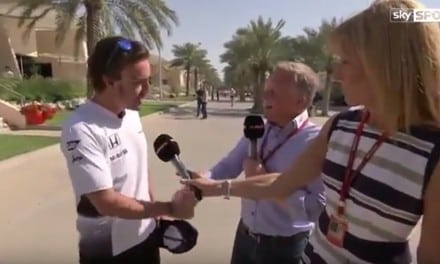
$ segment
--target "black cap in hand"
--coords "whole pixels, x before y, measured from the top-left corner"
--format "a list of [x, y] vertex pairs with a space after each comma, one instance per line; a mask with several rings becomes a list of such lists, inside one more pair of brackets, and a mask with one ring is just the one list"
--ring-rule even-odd
[[249, 139], [252, 140], [256, 140], [259, 138], [263, 137], [265, 130], [265, 126], [263, 118], [259, 115], [247, 115], [244, 121], [244, 136]]
[[180, 149], [178, 143], [170, 136], [166, 134], [160, 134], [155, 140], [153, 146], [154, 146], [154, 150], [159, 159], [165, 162], [169, 162], [173, 157], [180, 155]]

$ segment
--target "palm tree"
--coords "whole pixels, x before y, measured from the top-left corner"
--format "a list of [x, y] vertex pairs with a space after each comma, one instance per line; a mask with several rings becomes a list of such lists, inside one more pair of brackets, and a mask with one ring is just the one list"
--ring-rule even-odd
[[251, 73], [249, 68], [243, 65], [239, 66], [232, 64], [228, 64], [223, 70], [224, 76], [224, 80], [225, 84], [229, 87], [233, 87], [238, 91], [239, 101], [244, 102], [245, 100], [245, 93], [253, 84]]
[[324, 20], [323, 21], [318, 29], [307, 28], [303, 29], [305, 34], [292, 39], [291, 44], [296, 55], [296, 59], [308, 65], [318, 72], [325, 72], [326, 74], [324, 86], [324, 92], [322, 104], [322, 115], [328, 116], [330, 102], [331, 98], [332, 86], [331, 72], [333, 60], [330, 54], [325, 49], [325, 42], [330, 32], [336, 27], [338, 23], [336, 18], [332, 18], [330, 21]]
[[[26, 33], [29, 34], [39, 20], [50, 12], [56, 12], [56, 18], [55, 25], [57, 34], [56, 41], [59, 45], [63, 42], [68, 31], [72, 26], [76, 27], [75, 42], [76, 47], [74, 52], [78, 53], [81, 42], [86, 38], [88, 52], [91, 52], [99, 39], [104, 35], [115, 34], [118, 29], [123, 36], [130, 37], [139, 37], [145, 43], [148, 48], [161, 47], [162, 43], [160, 32], [163, 28], [170, 35], [173, 25], [178, 25], [178, 20], [176, 12], [168, 8], [164, 0], [37, 0], [18, 0], [8, 13], [18, 9], [20, 10], [19, 26], [26, 25]], [[88, 95], [92, 94], [89, 88]]]
[[186, 77], [186, 96], [189, 96], [190, 82], [190, 78], [192, 70], [194, 70], [194, 87], [196, 91], [198, 83], [198, 77], [199, 69], [204, 67], [208, 62], [206, 58], [207, 52], [206, 50], [200, 48], [200, 43], [196, 44], [192, 43], [186, 43], [182, 45], [173, 45], [172, 51], [175, 58], [171, 61], [170, 66], [173, 67], [182, 67], [185, 69]]
[[202, 69], [202, 72], [203, 80], [207, 82], [211, 85], [216, 86], [220, 86], [222, 82], [219, 76], [216, 68], [215, 68], [210, 64], [208, 64], [206, 68]]
[[288, 59], [289, 55], [286, 48], [286, 40], [282, 35], [281, 30], [285, 24], [285, 20], [279, 20], [275, 25], [270, 18], [266, 21], [260, 16], [256, 21], [252, 20], [246, 28], [241, 28], [237, 30], [231, 41], [224, 44], [226, 51], [221, 57], [221, 61], [228, 64], [235, 69], [235, 74], [240, 75], [247, 74], [252, 77], [254, 89], [254, 104], [251, 111], [261, 113], [263, 109], [262, 104], [262, 93], [267, 73], [271, 71], [274, 64], [280, 60]]
[[207, 72], [210, 66], [210, 62], [209, 60], [205, 58], [206, 54], [206, 50], [203, 56], [203, 57], [196, 60], [193, 66], [194, 77], [194, 81], [193, 86], [194, 90], [197, 90], [201, 79], [202, 76], [203, 78], [203, 74]]
[[211, 100], [214, 100], [214, 97], [216, 88], [220, 86], [222, 82], [218, 74], [217, 69], [215, 69], [208, 61], [204, 66], [200, 68], [200, 78], [202, 82], [208, 85], [211, 89], [210, 91], [211, 95]]

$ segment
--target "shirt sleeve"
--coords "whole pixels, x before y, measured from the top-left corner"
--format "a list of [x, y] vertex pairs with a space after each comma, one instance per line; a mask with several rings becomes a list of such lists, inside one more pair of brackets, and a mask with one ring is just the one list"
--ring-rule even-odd
[[242, 137], [231, 151], [205, 174], [206, 177], [216, 180], [229, 179], [236, 178], [240, 175], [243, 170], [243, 163], [247, 155], [247, 149], [249, 144], [247, 139], [244, 137]]
[[[317, 221], [322, 212], [325, 207], [326, 202], [326, 198], [324, 190], [324, 186], [321, 177], [319, 177], [310, 184], [296, 191], [297, 195], [293, 194], [288, 200], [291, 205], [297, 202], [294, 200], [298, 198], [294, 196], [304, 196], [303, 199], [305, 211], [310, 221], [315, 222]], [[309, 130], [305, 139], [304, 139], [306, 143], [311, 141], [319, 135], [320, 127], [315, 127]]]
[[325, 208], [326, 200], [323, 183], [320, 177], [307, 187], [305, 190], [304, 205], [306, 212], [311, 222], [317, 222], [317, 221], [323, 210]]
[[102, 147], [99, 143], [97, 139], [85, 125], [78, 123], [71, 127], [64, 129], [61, 136], [61, 149], [66, 161], [68, 171], [75, 193], [79, 196], [101, 190], [108, 189], [113, 187], [113, 182], [109, 166]]

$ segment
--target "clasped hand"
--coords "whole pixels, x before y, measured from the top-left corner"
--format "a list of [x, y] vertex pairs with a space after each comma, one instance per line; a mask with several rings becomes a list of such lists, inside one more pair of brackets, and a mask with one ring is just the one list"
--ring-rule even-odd
[[[224, 181], [220, 181], [214, 180], [204, 177], [199, 173], [194, 172], [190, 172], [191, 174], [191, 180], [183, 179], [180, 182], [188, 187], [193, 186], [201, 190], [204, 198], [205, 197], [220, 196], [226, 194], [226, 189]], [[265, 169], [263, 167], [260, 162], [250, 159], [246, 159], [243, 163], [243, 170], [246, 176], [249, 177], [266, 173]], [[229, 178], [228, 175], [224, 178]]]
[[188, 188], [183, 188], [179, 190], [178, 190], [173, 196], [171, 200], [171, 217], [182, 219], [190, 219], [194, 217], [195, 211], [195, 206], [196, 206], [198, 202], [193, 191]]

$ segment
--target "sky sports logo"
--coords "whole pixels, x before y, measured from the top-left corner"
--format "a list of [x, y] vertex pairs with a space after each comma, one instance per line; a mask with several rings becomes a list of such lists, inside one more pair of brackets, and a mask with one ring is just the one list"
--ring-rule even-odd
[[390, 10], [390, 22], [399, 23], [413, 23], [434, 22], [440, 22], [440, 9], [407, 9], [395, 8]]

